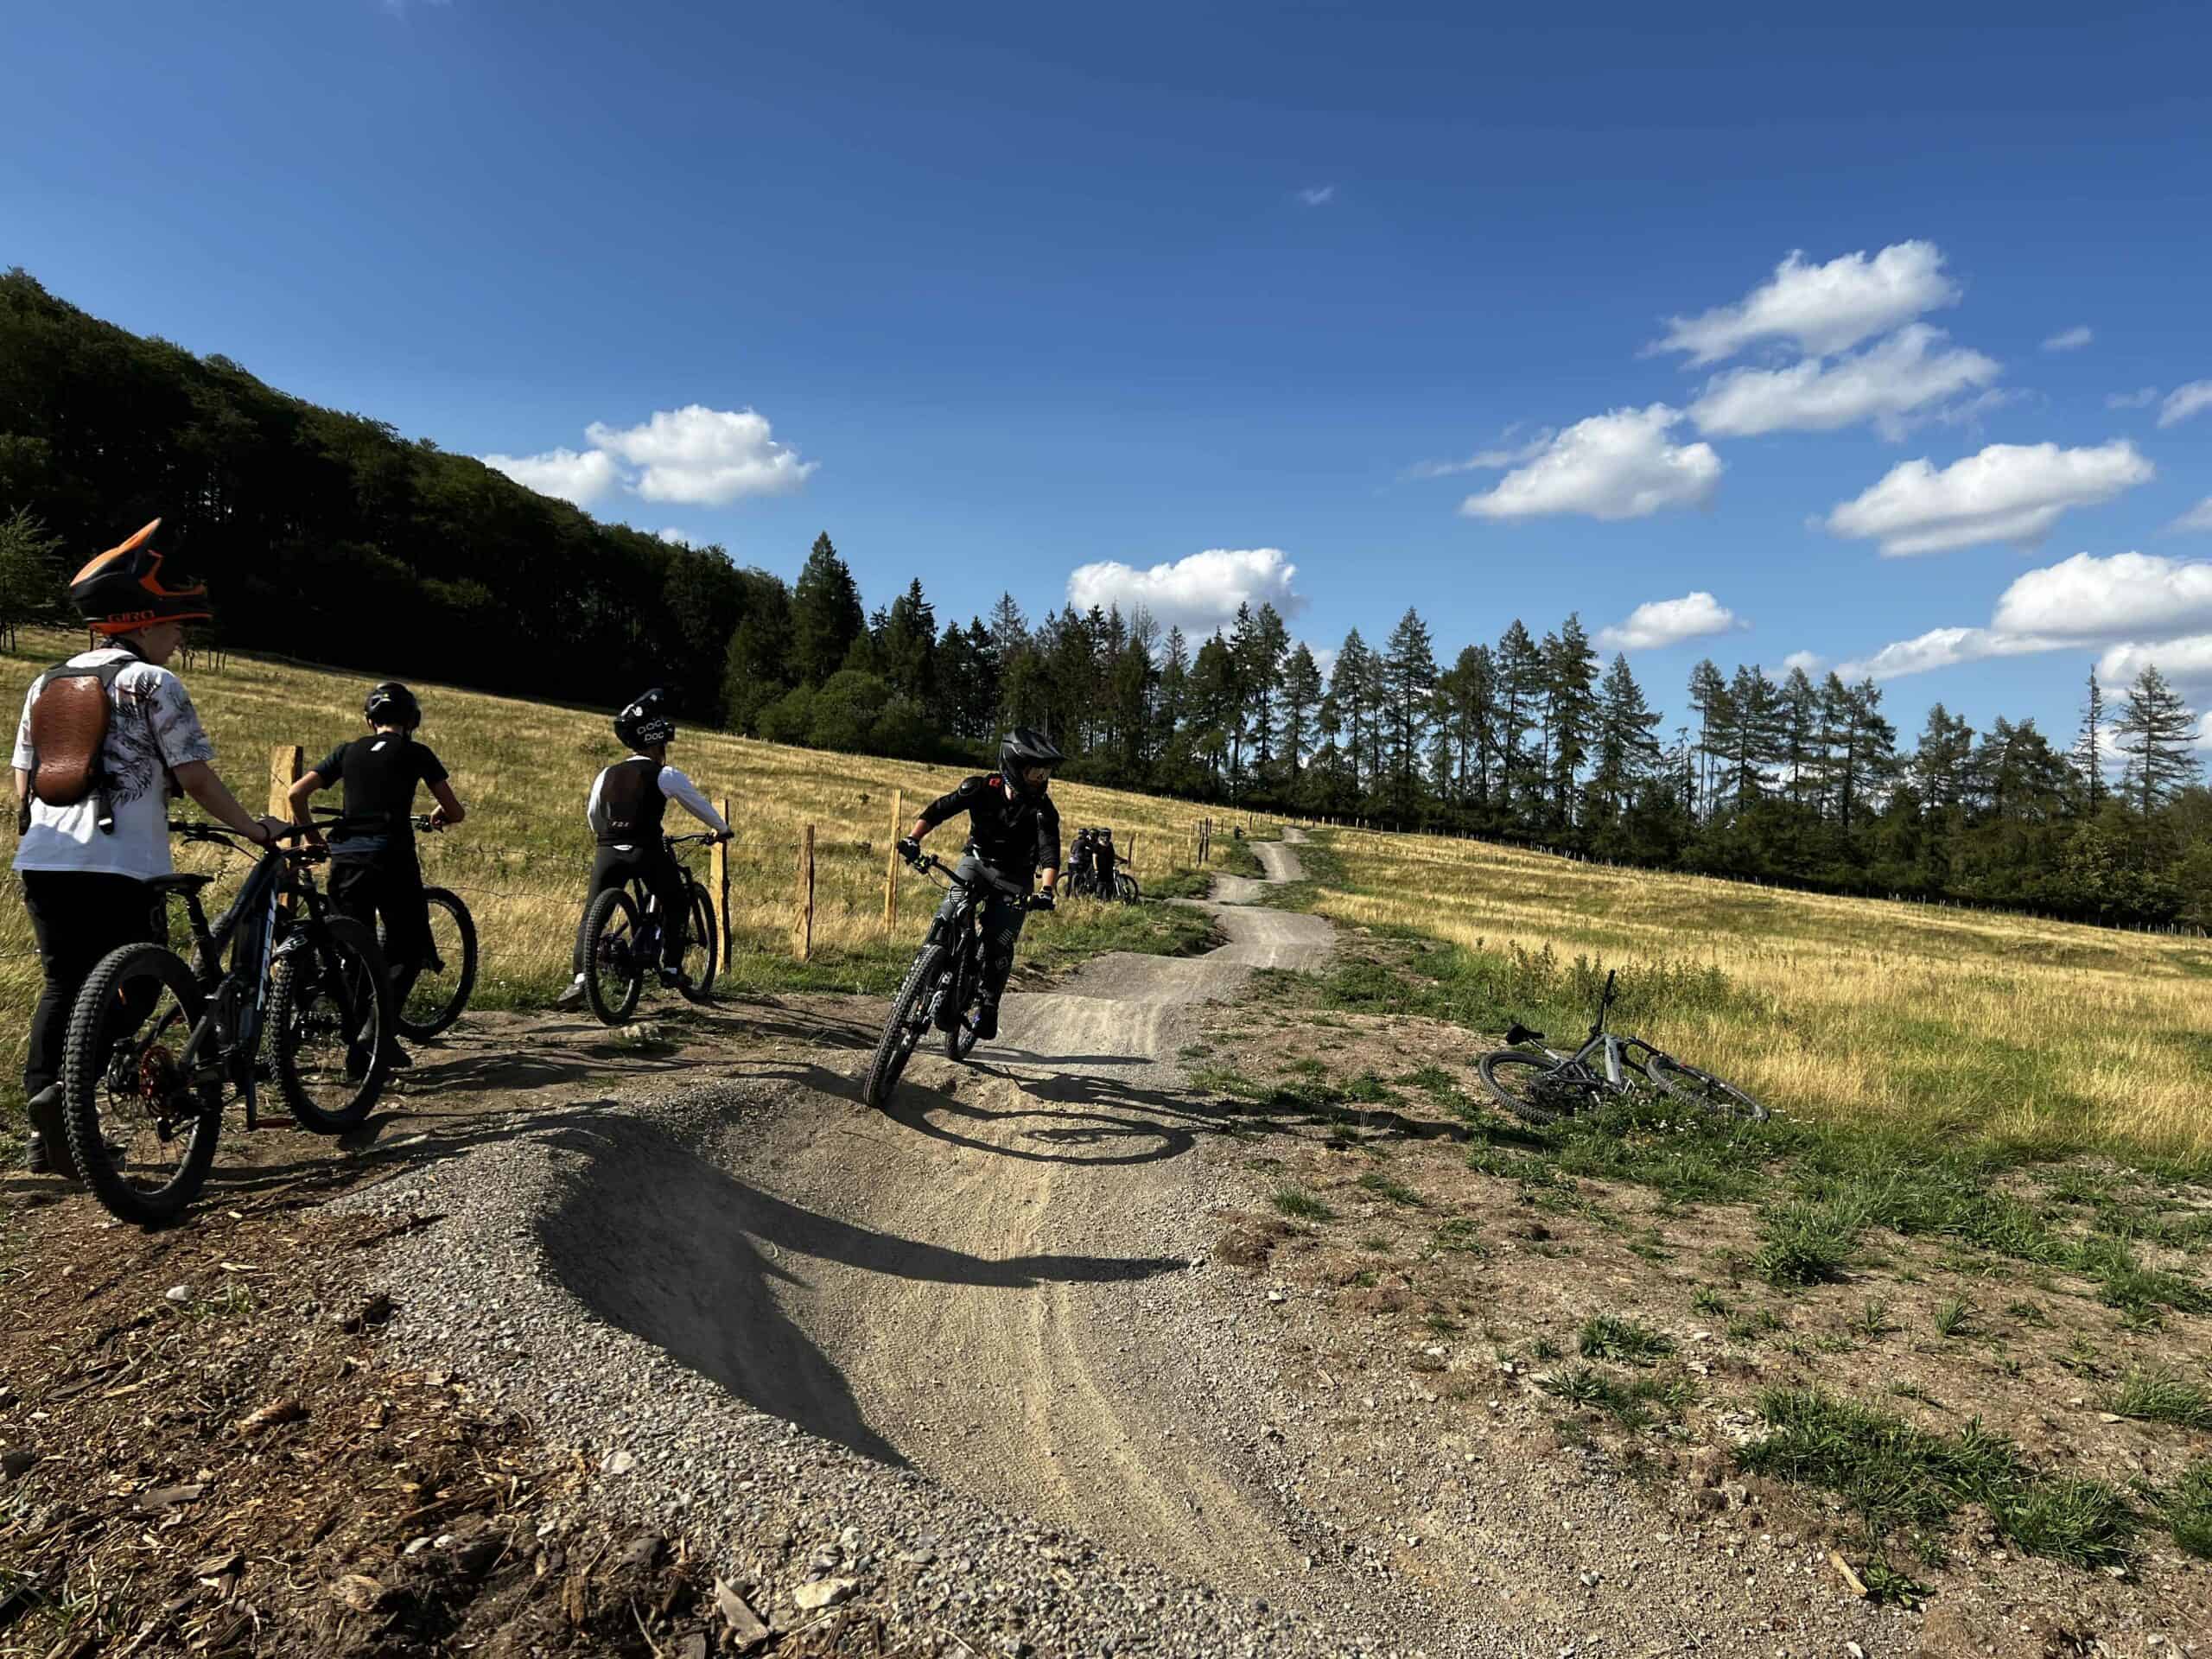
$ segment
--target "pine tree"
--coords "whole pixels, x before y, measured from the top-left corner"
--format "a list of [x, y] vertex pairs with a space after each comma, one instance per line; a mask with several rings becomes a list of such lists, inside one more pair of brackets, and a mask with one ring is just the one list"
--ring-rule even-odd
[[1342, 731], [1341, 743], [1355, 795], [1372, 786], [1374, 773], [1365, 768], [1376, 714], [1374, 703], [1375, 658], [1356, 626], [1346, 634], [1332, 669], [1329, 690]]
[[2088, 673], [2087, 697], [2075, 754], [2088, 813], [2094, 815], [2109, 792], [2104, 772], [2106, 755], [2101, 736], [2106, 717], [2102, 691], [2094, 663]]
[[67, 590], [58, 563], [63, 538], [48, 533], [41, 521], [26, 508], [19, 508], [0, 523], [0, 637], [11, 652], [16, 647], [19, 627], [45, 620], [58, 609]]
[[817, 535], [793, 591], [791, 617], [792, 664], [799, 683], [817, 686], [844, 667], [850, 651], [864, 632], [864, 613], [856, 582], [825, 531]]
[[937, 632], [934, 611], [925, 594], [918, 577], [888, 607], [878, 650], [880, 671], [894, 693], [908, 697], [923, 709], [934, 709], [938, 704], [937, 667]]
[[1660, 745], [1654, 734], [1662, 715], [1649, 709], [1624, 654], [1616, 654], [1599, 691], [1595, 761], [1589, 791], [1605, 818], [1616, 817], [1624, 812], [1640, 784], [1656, 770], [1661, 760]]
[[1316, 719], [1324, 689], [1321, 671], [1309, 647], [1301, 641], [1289, 655], [1282, 677], [1281, 707], [1281, 747], [1290, 790], [1294, 790], [1297, 778], [1314, 743]]
[[1570, 613], [1558, 635], [1547, 639], [1544, 675], [1549, 746], [1549, 802], [1552, 823], [1560, 828], [1572, 827], [1578, 778], [1589, 756], [1597, 725], [1599, 660], [1577, 614]]
[[1531, 813], [1541, 788], [1541, 778], [1529, 755], [1524, 741], [1539, 720], [1543, 685], [1543, 658], [1537, 645], [1518, 618], [1501, 635], [1495, 658], [1500, 804], [1510, 813]]
[[1724, 731], [1732, 720], [1727, 683], [1710, 658], [1698, 663], [1690, 675], [1688, 691], [1689, 703], [1700, 718], [1695, 748], [1697, 765], [1690, 809], [1697, 815], [1710, 817], [1714, 795], [1713, 779], [1715, 766], [1725, 752]]
[[2145, 818], [2184, 785], [2197, 780], [2202, 768], [2191, 747], [2196, 717], [2154, 664], [2145, 665], [2127, 692], [2126, 708], [2113, 727], [2118, 748], [2130, 756], [2125, 782], [2131, 805]]
[[1415, 610], [1409, 607], [1389, 637], [1382, 659], [1384, 749], [1391, 810], [1402, 823], [1417, 820], [1421, 807], [1420, 767], [1438, 675], [1430, 632]]
[[1911, 763], [1911, 780], [1925, 807], [1942, 811], [1958, 807], [1964, 802], [1971, 780], [1970, 764], [1974, 731], [1964, 719], [1951, 715], [1941, 701], [1931, 706]]
[[1781, 691], [1783, 742], [1782, 762], [1788, 772], [1787, 791], [1792, 803], [1802, 808], [1815, 808], [1820, 797], [1825, 754], [1821, 735], [1823, 728], [1819, 693], [1802, 667], [1793, 665]]

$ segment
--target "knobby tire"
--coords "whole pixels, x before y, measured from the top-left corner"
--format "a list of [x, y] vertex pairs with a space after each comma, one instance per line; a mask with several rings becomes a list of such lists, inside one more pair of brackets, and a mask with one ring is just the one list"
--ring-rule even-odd
[[394, 1014], [399, 1033], [413, 1041], [427, 1041], [450, 1027], [467, 1007], [478, 972], [479, 943], [472, 915], [458, 895], [442, 887], [428, 887], [424, 895], [435, 920], [442, 911], [450, 922], [456, 939], [459, 965], [448, 959], [442, 963], [447, 976], [429, 982], [429, 987], [450, 986], [442, 1001], [432, 1002], [416, 993], [428, 988], [420, 975], [410, 986], [408, 997]]
[[1715, 1075], [1654, 1050], [1644, 1062], [1645, 1075], [1664, 1096], [1683, 1105], [1723, 1116], [1757, 1122], [1767, 1119], [1770, 1112], [1745, 1091]]
[[[285, 1107], [301, 1128], [326, 1135], [346, 1133], [365, 1121], [389, 1079], [395, 1019], [388, 969], [372, 929], [351, 918], [329, 918], [320, 937], [311, 931], [278, 960], [271, 974], [267, 1025], [273, 1079]], [[346, 997], [365, 994], [371, 1002], [342, 1033], [352, 1060], [343, 1072], [349, 1087], [343, 1104], [332, 1110], [311, 1095], [300, 1061], [308, 1020], [327, 1018], [329, 1006], [343, 1010]]]
[[607, 887], [591, 901], [583, 928], [583, 963], [587, 1002], [595, 1018], [607, 1027], [620, 1026], [630, 1018], [641, 997], [645, 976], [652, 965], [637, 960], [641, 917], [638, 906], [625, 887]]
[[1509, 1112], [1534, 1125], [1548, 1126], [1573, 1112], [1588, 1109], [1599, 1104], [1603, 1088], [1596, 1080], [1577, 1076], [1564, 1064], [1526, 1051], [1509, 1049], [1485, 1054], [1478, 1064], [1478, 1075], [1495, 1097]]
[[880, 1109], [887, 1103], [928, 1021], [928, 1000], [944, 966], [945, 947], [934, 943], [926, 944], [918, 955], [896, 996], [863, 1087], [864, 1103]]

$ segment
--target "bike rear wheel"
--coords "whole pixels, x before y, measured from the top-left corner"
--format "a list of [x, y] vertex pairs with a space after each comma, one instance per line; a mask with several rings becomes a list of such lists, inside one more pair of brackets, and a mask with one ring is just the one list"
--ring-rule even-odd
[[1681, 1104], [1717, 1115], [1756, 1122], [1768, 1119], [1769, 1111], [1745, 1090], [1709, 1072], [1685, 1064], [1655, 1049], [1644, 1062], [1645, 1075], [1663, 1095]]
[[211, 1166], [220, 1129], [221, 1094], [213, 1084], [194, 1087], [178, 1062], [205, 1010], [203, 999], [186, 963], [162, 945], [143, 944], [119, 948], [97, 963], [73, 1007], [65, 1052], [63, 1115], [67, 1148], [81, 1178], [103, 1206], [119, 1219], [150, 1227], [175, 1220], [201, 1190]]
[[640, 951], [641, 916], [636, 902], [624, 887], [606, 888], [591, 903], [583, 929], [583, 948], [586, 1000], [594, 1016], [608, 1027], [622, 1024], [634, 1012], [641, 995], [648, 964]]
[[1138, 903], [1141, 897], [1138, 882], [1135, 877], [1124, 872], [1116, 872], [1114, 880], [1116, 895], [1124, 903]]
[[[451, 1027], [468, 1005], [478, 969], [478, 942], [473, 918], [462, 900], [448, 889], [426, 888], [432, 954], [419, 968], [395, 1017], [399, 1033], [413, 1041], [428, 1040]], [[380, 931], [379, 944], [385, 945], [387, 931]]]
[[356, 1128], [366, 1118], [388, 1079], [396, 1021], [388, 970], [370, 928], [351, 918], [332, 918], [320, 929], [311, 929], [279, 958], [271, 974], [268, 1019], [272, 1075], [281, 1099], [300, 1127], [315, 1133], [337, 1135]]
[[1500, 1104], [1523, 1121], [1542, 1127], [1578, 1112], [1592, 1109], [1600, 1104], [1606, 1091], [1605, 1083], [1582, 1067], [1519, 1050], [1501, 1050], [1484, 1056], [1478, 1064], [1478, 1075]]
[[934, 943], [924, 945], [896, 995], [864, 1084], [863, 1100], [869, 1107], [880, 1109], [887, 1102], [911, 1055], [929, 1025], [932, 996], [946, 966], [944, 946]]
[[703, 997], [710, 994], [718, 968], [718, 934], [714, 907], [704, 887], [694, 882], [689, 887], [687, 939], [681, 966], [691, 981], [694, 995]]

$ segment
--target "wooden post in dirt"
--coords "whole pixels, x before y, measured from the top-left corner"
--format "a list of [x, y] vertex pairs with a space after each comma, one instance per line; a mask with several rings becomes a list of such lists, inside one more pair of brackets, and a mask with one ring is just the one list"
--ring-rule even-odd
[[298, 745], [276, 745], [270, 751], [269, 778], [269, 815], [287, 823], [291, 822], [290, 788], [302, 774], [304, 765], [303, 749]]
[[798, 857], [798, 917], [795, 931], [794, 947], [798, 959], [802, 962], [810, 960], [815, 915], [815, 825], [810, 823], [804, 826]]
[[[728, 842], [718, 841], [710, 848], [710, 874], [715, 892], [720, 938], [717, 960], [726, 965], [729, 959], [732, 940], [732, 929], [729, 912], [730, 880], [728, 865]], [[717, 804], [725, 823], [731, 822], [731, 800], [725, 797]]]
[[894, 788], [892, 803], [890, 835], [891, 842], [887, 853], [883, 915], [884, 925], [887, 933], [895, 932], [896, 925], [899, 865], [898, 842], [906, 830], [903, 817], [903, 789]]

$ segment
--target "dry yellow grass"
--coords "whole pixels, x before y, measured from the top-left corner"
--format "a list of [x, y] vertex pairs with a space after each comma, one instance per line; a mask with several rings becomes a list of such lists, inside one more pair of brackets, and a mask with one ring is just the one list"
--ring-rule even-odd
[[[714, 800], [728, 799], [737, 837], [730, 850], [734, 981], [740, 985], [880, 986], [912, 946], [937, 898], [936, 890], [906, 873], [896, 937], [880, 921], [893, 790], [903, 790], [906, 816], [959, 779], [962, 770], [768, 745], [710, 732], [683, 730], [671, 755]], [[592, 849], [582, 811], [593, 775], [620, 753], [605, 713], [437, 687], [416, 681], [427, 715], [422, 735], [448, 765], [470, 816], [460, 830], [422, 842], [426, 878], [463, 892], [484, 942], [478, 1002], [499, 1006], [546, 995], [563, 982]], [[250, 809], [264, 805], [270, 747], [298, 742], [310, 766], [335, 742], [360, 732], [359, 699], [377, 677], [234, 656], [219, 671], [177, 662], [218, 749], [216, 768]], [[1189, 804], [1059, 783], [1053, 789], [1069, 837], [1077, 823], [1109, 823], [1143, 877], [1160, 878], [1191, 864], [1196, 824], [1209, 810]], [[0, 1001], [10, 1015], [0, 1037], [0, 1093], [17, 1093], [26, 1017], [40, 982], [29, 922], [19, 901], [0, 906]], [[791, 958], [798, 846], [805, 823], [816, 825], [817, 905], [814, 961], [802, 971]], [[36, 673], [79, 647], [79, 636], [29, 632], [6, 662], [11, 709]], [[1071, 941], [1087, 928], [1103, 942], [1130, 912], [1088, 906], [1035, 920], [1032, 950]], [[244, 869], [243, 861], [194, 849], [188, 867]], [[958, 826], [945, 826], [929, 844], [943, 856], [958, 853]], [[690, 817], [671, 807], [669, 823], [680, 833]], [[694, 867], [706, 875], [704, 851], [694, 849]]]
[[1638, 967], [1698, 965], [1726, 976], [1725, 995], [1690, 996], [1637, 1019], [1643, 1035], [1741, 1083], [1772, 1103], [1813, 1115], [2054, 1154], [2092, 1147], [2193, 1160], [2212, 1154], [2212, 951], [2205, 941], [2128, 933], [1977, 912], [1813, 895], [1707, 879], [1595, 866], [1481, 842], [1336, 830], [1329, 842], [1346, 865], [1344, 887], [1325, 889], [1317, 908], [1350, 921], [1399, 925], [1479, 950], [1541, 950], [1600, 960], [1631, 978]]

